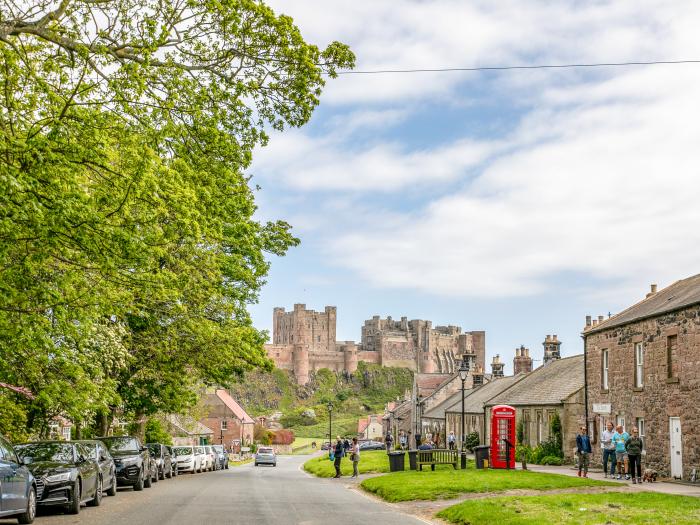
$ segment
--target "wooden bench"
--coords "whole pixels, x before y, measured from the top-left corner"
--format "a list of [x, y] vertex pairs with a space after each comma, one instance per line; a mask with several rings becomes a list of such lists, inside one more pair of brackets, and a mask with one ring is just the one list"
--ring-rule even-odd
[[431, 450], [418, 450], [417, 453], [416, 464], [422, 472], [422, 465], [431, 465], [431, 470], [435, 471], [435, 465], [442, 464], [451, 464], [456, 470], [459, 458], [457, 450], [441, 449], [433, 449]]

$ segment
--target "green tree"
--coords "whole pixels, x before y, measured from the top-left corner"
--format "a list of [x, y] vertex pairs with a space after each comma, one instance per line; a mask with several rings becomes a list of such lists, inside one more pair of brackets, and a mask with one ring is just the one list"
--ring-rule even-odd
[[[256, 297], [269, 269], [268, 254], [282, 255], [298, 242], [285, 221], [258, 222], [255, 218], [254, 188], [245, 174], [255, 146], [267, 143], [266, 129], [304, 125], [317, 104], [326, 77], [354, 64], [350, 49], [336, 41], [323, 50], [306, 43], [289, 17], [275, 15], [263, 2], [240, 0], [209, 2], [162, 2], [158, 0], [72, 0], [27, 2], [17, 0], [4, 2], [0, 36], [0, 246], [0, 376], [39, 394], [23, 408], [29, 426], [40, 434], [54, 415], [64, 414], [82, 425], [95, 418], [103, 428], [120, 409], [141, 423], [158, 411], [176, 411], [192, 405], [202, 384], [227, 384], [247, 369], [271, 366], [262, 349], [265, 336], [253, 327], [246, 308]], [[117, 346], [103, 341], [95, 346], [96, 330], [116, 329], [123, 329]]]

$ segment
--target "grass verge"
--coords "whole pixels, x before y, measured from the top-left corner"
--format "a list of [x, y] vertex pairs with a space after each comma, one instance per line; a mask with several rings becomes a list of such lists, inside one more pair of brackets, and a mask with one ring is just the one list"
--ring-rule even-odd
[[[389, 463], [387, 455], [385, 451], [367, 451], [361, 453], [358, 467], [359, 473], [382, 473], [389, 472]], [[319, 456], [315, 457], [304, 463], [304, 470], [319, 477], [328, 478], [335, 476], [334, 462], [330, 461], [327, 452]], [[352, 475], [352, 462], [345, 456], [341, 462], [341, 473], [344, 475]]]
[[432, 471], [403, 471], [365, 480], [360, 484], [364, 490], [373, 493], [390, 502], [421, 500], [449, 499], [467, 493], [501, 492], [514, 489], [547, 490], [582, 487], [607, 486], [619, 486], [619, 484], [556, 474], [540, 473], [530, 471], [480, 470], [469, 468], [465, 470], [453, 470], [450, 465], [448, 469]]
[[566, 494], [519, 497], [504, 497], [470, 500], [445, 509], [436, 515], [440, 518], [459, 525], [474, 525], [496, 523], [500, 525], [532, 525], [546, 523], [587, 525], [600, 524], [649, 525], [662, 523], [685, 524], [700, 524], [700, 499], [695, 497], [669, 495], [649, 492], [631, 493]]

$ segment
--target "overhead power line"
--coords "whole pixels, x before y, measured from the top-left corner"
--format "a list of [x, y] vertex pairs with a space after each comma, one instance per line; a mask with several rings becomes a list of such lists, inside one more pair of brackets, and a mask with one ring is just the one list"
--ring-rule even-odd
[[700, 64], [700, 60], [670, 60], [660, 61], [642, 61], [620, 62], [596, 63], [562, 64], [538, 65], [489, 66], [471, 67], [420, 68], [410, 69], [357, 70], [338, 71], [338, 75], [367, 74], [417, 73], [442, 72], [463, 72], [486, 71], [526, 70], [539, 69], [594, 68], [603, 67], [625, 67], [634, 66], [659, 65]]

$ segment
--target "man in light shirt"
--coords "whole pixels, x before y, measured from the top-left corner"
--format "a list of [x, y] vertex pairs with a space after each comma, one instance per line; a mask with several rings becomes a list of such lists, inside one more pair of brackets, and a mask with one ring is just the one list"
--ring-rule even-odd
[[610, 476], [614, 478], [616, 469], [616, 462], [615, 445], [612, 440], [615, 433], [613, 423], [608, 421], [606, 426], [601, 435], [602, 461], [605, 478], [608, 478], [608, 463], [610, 463]]

